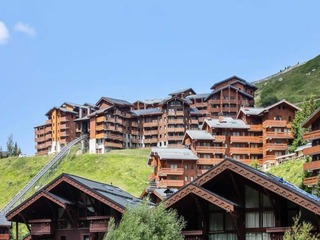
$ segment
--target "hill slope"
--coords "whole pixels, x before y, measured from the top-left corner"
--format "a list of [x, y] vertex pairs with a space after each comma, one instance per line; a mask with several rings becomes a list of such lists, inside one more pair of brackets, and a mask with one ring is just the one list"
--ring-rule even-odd
[[[116, 150], [103, 154], [96, 155], [94, 154], [85, 154], [76, 156], [75, 154], [71, 153], [63, 160], [55, 172], [49, 178], [45, 180], [43, 184], [46, 184], [62, 173], [67, 173], [110, 184], [111, 183], [136, 196], [139, 196], [148, 183], [148, 175], [152, 172], [151, 168], [147, 166], [147, 160], [150, 153], [150, 149], [139, 149], [131, 150]], [[50, 157], [28, 157], [24, 158], [8, 158], [0, 160], [0, 209], [4, 207], [14, 195], [24, 187], [28, 182], [50, 159]]]
[[299, 103], [312, 96], [316, 98], [320, 98], [320, 54], [318, 56], [308, 61], [282, 73], [276, 74], [266, 79], [252, 83], [259, 88], [256, 93], [256, 103], [259, 107], [261, 93], [264, 92], [267, 94], [271, 94], [275, 95], [279, 99], [285, 99], [293, 103]]

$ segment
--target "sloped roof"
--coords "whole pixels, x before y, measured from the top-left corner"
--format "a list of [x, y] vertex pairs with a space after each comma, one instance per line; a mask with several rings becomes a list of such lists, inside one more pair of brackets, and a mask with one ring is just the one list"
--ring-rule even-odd
[[248, 107], [241, 107], [240, 109], [237, 117], [239, 116], [240, 112], [242, 112], [246, 115], [251, 115], [251, 116], [255, 115], [259, 115], [266, 109], [262, 108]]
[[106, 97], [101, 97], [96, 104], [97, 106], [102, 102], [100, 101], [105, 101], [110, 103], [114, 105], [123, 106], [127, 106], [132, 107], [133, 105], [133, 104], [127, 101], [119, 99], [112, 98]]
[[155, 147], [151, 149], [150, 157], [153, 155], [158, 155], [161, 160], [169, 159], [188, 160], [194, 160], [194, 161], [198, 160], [198, 158], [190, 149], [184, 148], [165, 148]]
[[264, 107], [264, 111], [269, 110], [283, 103], [287, 104], [288, 105], [297, 110], [301, 110], [300, 108], [289, 102], [284, 99], [282, 100], [281, 100], [278, 102], [265, 108]]
[[154, 99], [138, 100], [133, 103], [141, 102], [147, 104], [152, 104], [150, 105], [154, 104], [158, 104], [166, 100], [172, 98], [170, 97], [167, 97], [163, 98]]
[[204, 123], [208, 124], [209, 127], [214, 128], [222, 128], [239, 129], [249, 129], [250, 127], [250, 126], [246, 124], [243, 120], [239, 119], [234, 119], [230, 117], [223, 117], [221, 123], [219, 119], [205, 119]]
[[196, 94], [187, 96], [186, 99], [199, 99], [206, 98], [211, 94], [209, 93], [204, 93], [200, 94]]
[[72, 204], [72, 202], [64, 197], [59, 196], [59, 193], [55, 191], [55, 195], [51, 192], [62, 183], [66, 183], [76, 188], [80, 191], [82, 191], [94, 198], [95, 198], [114, 209], [120, 212], [124, 212], [126, 207], [135, 205], [141, 203], [141, 199], [137, 198], [121, 189], [118, 187], [112, 185], [99, 182], [73, 175], [64, 173], [59, 176], [40, 190], [32, 195], [32, 196], [17, 206], [13, 209], [6, 215], [8, 219], [11, 219], [18, 215], [22, 211], [40, 198], [45, 197], [59, 205]]
[[213, 90], [210, 94], [210, 95], [205, 98], [204, 101], [206, 101], [213, 95], [225, 89], [229, 88], [233, 89], [243, 95], [247, 96], [249, 98], [253, 99], [253, 96], [231, 85], [228, 85], [222, 88], [216, 89], [218, 90]]
[[192, 115], [202, 115], [202, 113], [196, 108], [189, 108], [189, 113]]
[[196, 140], [214, 140], [214, 138], [211, 134], [204, 130], [186, 130], [185, 137], [184, 137], [185, 139], [186, 135], [190, 136], [191, 139]]
[[195, 93], [195, 91], [191, 88], [185, 88], [187, 89], [183, 89], [175, 91], [169, 94], [170, 95], [172, 96], [182, 93], [189, 91], [193, 93], [194, 95]]
[[62, 107], [54, 107], [52, 108], [44, 115], [49, 116], [50, 113], [54, 110], [58, 110], [62, 112], [74, 114], [78, 114], [77, 112], [70, 110], [67, 109]]
[[133, 110], [131, 111], [132, 113], [138, 116], [151, 115], [159, 115], [163, 114], [162, 110], [158, 108], [151, 108], [153, 109], [149, 109]]
[[92, 114], [86, 115], [89, 117], [94, 116], [94, 115], [103, 113], [108, 111], [109, 110], [110, 110], [115, 107], [113, 106], [109, 107], [102, 108], [91, 113]]
[[0, 214], [0, 227], [10, 227], [11, 226], [11, 222], [7, 221], [6, 217], [5, 216]]
[[251, 87], [257, 89], [257, 87], [243, 79], [235, 75], [233, 76], [232, 76], [224, 80], [218, 82], [213, 85], [210, 89], [214, 89], [216, 86], [220, 84], [228, 81], [232, 79], [236, 79], [242, 83]]
[[179, 98], [181, 97], [174, 96], [168, 99], [166, 99], [160, 103], [163, 105], [169, 102], [174, 100], [178, 100], [189, 105], [190, 105], [190, 101], [189, 101], [185, 99]]
[[319, 109], [315, 109], [317, 110], [311, 114], [302, 124], [302, 127], [307, 128], [315, 121], [319, 118], [320, 118], [320, 108], [317, 108]]

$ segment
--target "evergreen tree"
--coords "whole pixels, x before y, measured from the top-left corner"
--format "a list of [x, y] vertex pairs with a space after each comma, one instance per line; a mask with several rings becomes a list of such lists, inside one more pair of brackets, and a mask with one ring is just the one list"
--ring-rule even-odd
[[8, 156], [13, 156], [14, 154], [14, 145], [13, 138], [12, 134], [10, 134], [7, 141], [7, 148]]
[[302, 127], [302, 123], [317, 109], [316, 104], [314, 100], [314, 97], [312, 97], [307, 101], [305, 101], [302, 105], [301, 110], [297, 111], [295, 115], [295, 117], [292, 123], [292, 128], [294, 136], [294, 138], [291, 151], [293, 151], [298, 147], [303, 145], [307, 143], [303, 140], [303, 135], [307, 130]]
[[141, 205], [136, 207], [128, 208], [123, 215], [120, 223], [117, 227], [115, 224], [114, 219], [111, 219], [109, 223], [109, 230], [104, 239], [105, 240], [151, 240], [149, 239], [158, 240], [180, 240], [184, 238], [181, 234], [181, 231], [185, 225], [185, 223], [182, 217], [178, 218], [177, 213], [173, 210], [166, 210], [163, 203], [161, 203], [157, 206], [151, 208], [146, 202]]

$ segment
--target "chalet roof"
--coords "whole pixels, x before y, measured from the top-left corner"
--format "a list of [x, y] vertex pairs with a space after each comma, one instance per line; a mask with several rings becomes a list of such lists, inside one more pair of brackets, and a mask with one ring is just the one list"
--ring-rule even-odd
[[263, 108], [247, 107], [241, 107], [238, 114], [239, 117], [240, 112], [242, 112], [246, 115], [252, 115], [250, 116], [256, 115], [256, 116], [261, 114], [265, 109]]
[[110, 103], [114, 105], [125, 106], [133, 107], [131, 106], [133, 106], [132, 103], [129, 102], [124, 100], [112, 98], [106, 97], [101, 97], [96, 104], [97, 106], [100, 105], [101, 101], [105, 101]]
[[11, 226], [11, 222], [7, 221], [6, 217], [5, 216], [0, 214], [0, 227], [10, 227]]
[[69, 105], [73, 107], [80, 107], [78, 108], [83, 107], [83, 105], [75, 103], [68, 102], [64, 102], [60, 107], [64, 107], [64, 105]]
[[243, 79], [235, 75], [233, 76], [232, 76], [224, 80], [218, 82], [213, 85], [210, 89], [213, 89], [218, 85], [228, 81], [232, 79], [236, 79], [240, 82], [253, 88], [257, 89], [257, 87]]
[[239, 129], [248, 129], [251, 127], [242, 120], [238, 119], [234, 119], [230, 117], [223, 117], [222, 121], [221, 121], [218, 119], [205, 119], [205, 122], [203, 123], [207, 123], [211, 128], [222, 128]]
[[196, 94], [187, 96], [186, 99], [201, 99], [206, 98], [211, 94], [209, 93], [204, 93], [200, 94]]
[[74, 122], [86, 121], [89, 120], [89, 117], [87, 116], [84, 117], [75, 119]]
[[300, 108], [289, 102], [284, 99], [276, 103], [265, 108], [264, 107], [264, 111], [269, 110], [283, 103], [287, 104], [288, 105], [297, 110], [301, 110]]
[[62, 112], [74, 114], [78, 114], [77, 112], [70, 110], [67, 109], [62, 107], [54, 107], [52, 108], [44, 115], [49, 116], [52, 111], [54, 110], [58, 110]]
[[204, 130], [187, 130], [185, 134], [186, 137], [186, 135], [190, 136], [191, 139], [196, 140], [214, 140], [214, 137], [208, 132]]
[[190, 101], [189, 101], [185, 99], [179, 98], [181, 97], [174, 96], [173, 97], [166, 99], [160, 103], [162, 104], [160, 105], [163, 105], [169, 102], [174, 100], [178, 100], [187, 104], [190, 105]]
[[163, 114], [162, 110], [158, 108], [151, 108], [153, 109], [149, 109], [133, 110], [131, 111], [132, 113], [138, 116], [151, 115], [159, 115]]
[[111, 109], [115, 107], [113, 106], [109, 107], [102, 108], [91, 113], [92, 114], [86, 115], [89, 117], [99, 114], [106, 112]]
[[190, 149], [184, 148], [165, 148], [155, 147], [151, 149], [150, 157], [153, 155], [158, 155], [161, 160], [169, 159], [186, 160], [191, 160], [195, 161], [199, 159], [198, 158]]
[[[59, 191], [54, 190], [62, 183], [66, 183], [76, 188], [80, 191], [84, 192], [92, 197], [97, 199], [105, 204], [110, 206], [116, 210], [124, 213], [124, 209], [129, 206], [133, 206], [141, 203], [141, 200], [126, 192], [118, 187], [112, 185], [99, 182], [73, 175], [64, 173], [62, 174], [44, 187], [39, 191], [35, 193], [29, 198], [17, 206], [13, 209], [6, 215], [8, 219], [11, 219], [18, 215], [20, 211], [22, 211], [30, 206], [33, 202], [38, 200], [41, 197], [45, 197], [56, 203], [60, 205], [71, 204], [73, 203], [66, 197], [59, 196]], [[53, 191], [55, 192], [53, 195]]]
[[178, 191], [178, 189], [176, 188], [172, 188], [168, 189], [164, 188], [155, 188], [153, 191], [154, 194], [162, 200], [166, 199], [167, 198], [173, 194], [174, 193]]
[[206, 101], [213, 95], [225, 89], [229, 88], [233, 89], [243, 95], [247, 96], [249, 98], [253, 99], [253, 96], [231, 85], [228, 85], [222, 88], [216, 89], [218, 90], [213, 90], [208, 97], [203, 100]]
[[44, 127], [48, 125], [47, 123], [41, 123], [43, 124], [39, 124], [35, 126], [33, 127], [35, 128]]
[[153, 104], [158, 104], [166, 100], [172, 98], [170, 97], [166, 97], [164, 98], [152, 99], [142, 100], [138, 100], [135, 102], [133, 103], [141, 102], [143, 103], [152, 105]]
[[319, 118], [320, 118], [320, 108], [319, 108], [314, 112], [302, 123], [302, 127], [307, 128], [315, 121]]
[[193, 94], [197, 93], [191, 88], [185, 88], [187, 89], [183, 89], [175, 91], [169, 94], [170, 95], [172, 96], [183, 93], [188, 91], [193, 93]]

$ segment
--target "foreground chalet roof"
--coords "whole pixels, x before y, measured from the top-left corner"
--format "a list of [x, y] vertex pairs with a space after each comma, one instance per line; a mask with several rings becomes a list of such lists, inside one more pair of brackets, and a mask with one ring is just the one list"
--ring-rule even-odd
[[255, 98], [252, 96], [254, 95], [251, 95], [231, 85], [228, 85], [222, 88], [216, 89], [218, 90], [213, 90], [204, 100], [206, 101], [213, 95], [220, 92], [221, 91], [225, 89], [229, 89], [228, 88], [232, 89], [241, 94], [251, 99]]
[[216, 119], [205, 119], [205, 120], [204, 124], [208, 124], [211, 128], [221, 128], [238, 129], [248, 129], [251, 127], [242, 120], [238, 119], [234, 119], [230, 117], [222, 117], [222, 120]]
[[51, 201], [57, 204], [63, 208], [66, 208], [66, 206], [71, 206], [75, 204], [72, 199], [72, 194], [67, 194], [62, 195], [61, 191], [63, 191], [62, 189], [74, 188], [80, 191], [84, 192], [97, 200], [105, 204], [122, 213], [123, 213], [126, 207], [135, 205], [139, 204], [141, 200], [126, 192], [118, 187], [111, 185], [87, 179], [69, 174], [62, 174], [54, 180], [39, 191], [34, 194], [29, 198], [10, 211], [6, 216], [8, 220], [14, 220], [20, 219], [24, 211], [31, 212], [36, 209], [41, 201]]
[[264, 111], [266, 111], [275, 107], [283, 103], [287, 104], [288, 105], [294, 109], [297, 110], [301, 110], [300, 108], [291, 103], [284, 99], [276, 103], [265, 108]]
[[245, 107], [241, 107], [238, 113], [238, 117], [240, 113], [241, 112], [246, 115], [255, 116], [257, 116], [261, 114], [265, 109], [263, 108], [246, 107]]
[[302, 127], [307, 128], [315, 121], [319, 118], [320, 118], [320, 108], [319, 108], [314, 112], [302, 123]]
[[237, 204], [206, 189], [208, 187], [207, 183], [218, 177], [223, 173], [231, 172], [244, 178], [268, 190], [277, 194], [318, 215], [320, 215], [320, 198], [314, 195], [308, 193], [276, 176], [261, 171], [243, 163], [237, 161], [230, 158], [227, 158], [216, 165], [194, 181], [185, 186], [168, 198], [165, 202], [168, 208], [169, 207], [174, 204], [187, 195], [193, 193], [211, 202], [219, 207], [224, 209], [229, 212], [233, 211]]
[[152, 156], [156, 155], [159, 156], [160, 160], [172, 159], [183, 160], [191, 160], [195, 161], [199, 159], [198, 158], [190, 149], [184, 148], [166, 148], [154, 147], [156, 148], [152, 148], [151, 151], [149, 160], [150, 160]]

